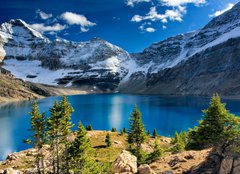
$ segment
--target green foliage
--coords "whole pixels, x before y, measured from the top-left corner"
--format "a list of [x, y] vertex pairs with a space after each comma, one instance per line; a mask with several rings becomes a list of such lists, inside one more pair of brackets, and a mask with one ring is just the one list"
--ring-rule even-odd
[[112, 145], [112, 141], [109, 133], [107, 133], [105, 140], [105, 142], [108, 148], [109, 147]]
[[131, 115], [130, 122], [130, 128], [128, 132], [128, 135], [127, 140], [129, 144], [129, 148], [132, 152], [138, 159], [138, 163], [142, 159], [144, 155], [143, 154], [141, 147], [144, 142], [146, 138], [146, 135], [144, 126], [142, 122], [141, 113], [136, 105], [135, 106]]
[[151, 163], [155, 161], [160, 158], [163, 154], [163, 149], [162, 149], [157, 141], [157, 137], [156, 139], [155, 137], [154, 148], [153, 152], [149, 154], [147, 160], [146, 158], [146, 163], [150, 164]]
[[112, 128], [111, 132], [117, 132], [117, 129], [116, 128]]
[[236, 122], [234, 120], [235, 118], [229, 112], [225, 107], [225, 104], [221, 102], [221, 100], [218, 94], [214, 94], [211, 100], [209, 108], [203, 111], [204, 115], [204, 119], [199, 122], [199, 126], [189, 130], [189, 142], [188, 147], [192, 149], [199, 149], [207, 147], [210, 147], [219, 142], [220, 139], [224, 138], [224, 135], [230, 133], [230, 127], [235, 127]]
[[153, 134], [153, 138], [157, 138], [159, 136], [156, 129], [154, 129]]
[[[50, 110], [50, 114], [51, 114], [48, 120], [48, 133], [49, 139], [50, 149], [52, 153], [53, 173], [59, 173], [60, 169], [66, 173], [68, 173], [69, 168], [69, 164], [67, 159], [68, 157], [68, 153], [67, 149], [70, 144], [69, 139], [72, 133], [71, 128], [74, 126], [71, 122], [71, 115], [74, 110], [73, 109], [70, 103], [68, 102], [66, 97], [64, 96], [60, 102], [59, 104], [56, 100], [53, 106]], [[64, 152], [62, 153], [59, 152]]]
[[185, 150], [187, 146], [188, 140], [188, 133], [186, 132], [181, 132], [179, 133], [180, 134], [176, 133], [174, 138], [172, 139], [171, 144], [173, 144], [173, 148], [172, 146], [171, 150], [173, 153], [177, 153]]
[[42, 115], [39, 111], [39, 109], [36, 101], [35, 100], [33, 104], [32, 111], [30, 112], [31, 120], [31, 132], [33, 133], [31, 137], [32, 138], [24, 141], [29, 144], [31, 144], [32, 143], [37, 150], [36, 158], [36, 162], [37, 168], [39, 174], [44, 173], [44, 165], [43, 146], [46, 142], [46, 120], [44, 112]]
[[68, 158], [70, 166], [70, 171], [74, 173], [88, 174], [89, 173], [95, 174], [99, 173], [99, 167], [95, 161], [91, 158], [92, 156], [92, 150], [90, 140], [87, 136], [87, 132], [84, 127], [81, 123], [79, 123], [77, 133], [76, 131], [76, 136], [75, 140], [71, 143], [71, 145], [68, 150], [69, 155]]
[[120, 130], [120, 135], [123, 136], [125, 134], [123, 130]]
[[151, 135], [149, 129], [146, 133], [146, 136], [150, 136]]
[[93, 129], [91, 125], [87, 125], [86, 128], [87, 131], [93, 131]]

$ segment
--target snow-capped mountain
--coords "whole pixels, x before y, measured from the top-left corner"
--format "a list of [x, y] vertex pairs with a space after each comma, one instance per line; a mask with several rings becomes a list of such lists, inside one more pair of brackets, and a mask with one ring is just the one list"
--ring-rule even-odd
[[130, 59], [130, 55], [125, 51], [118, 47], [111, 44], [106, 41], [99, 38], [95, 38], [86, 42], [77, 43], [59, 39], [51, 41], [38, 32], [33, 29], [22, 20], [18, 19], [19, 20], [12, 20], [1, 25], [0, 30], [1, 47], [0, 52], [1, 58], [3, 61], [3, 67], [13, 73], [16, 77], [33, 82], [53, 85], [78, 86], [80, 85], [93, 86], [102, 90], [112, 90], [116, 88], [121, 80], [128, 72], [126, 65]]
[[135, 93], [179, 94], [193, 94], [206, 95], [216, 92], [226, 95], [237, 93], [239, 86], [240, 56], [240, 2], [230, 10], [215, 18], [200, 30], [175, 36], [154, 44], [144, 50], [140, 53], [130, 54], [122, 49], [106, 41], [99, 38], [95, 38], [89, 41], [78, 43], [59, 39], [52, 41], [33, 29], [22, 20], [12, 20], [1, 25], [0, 30], [0, 59], [4, 68], [12, 72], [16, 77], [33, 82], [53, 85], [74, 86], [85, 86], [95, 89]]
[[240, 94], [239, 78], [240, 66], [240, 3], [238, 3], [230, 10], [210, 21], [206, 26], [199, 30], [194, 32], [178, 35], [152, 45], [141, 53], [132, 55], [138, 64], [143, 65], [149, 64], [150, 66], [147, 73], [143, 72], [139, 72], [133, 73], [127, 83], [121, 84], [120, 91], [143, 93], [172, 94], [185, 94], [210, 95], [214, 92], [218, 92], [224, 95]]

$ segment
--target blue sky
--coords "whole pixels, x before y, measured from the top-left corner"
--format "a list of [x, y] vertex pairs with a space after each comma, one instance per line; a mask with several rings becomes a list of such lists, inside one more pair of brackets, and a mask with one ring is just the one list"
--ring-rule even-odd
[[25, 21], [33, 27], [52, 39], [59, 37], [74, 41], [84, 41], [89, 40], [94, 37], [99, 37], [119, 46], [130, 52], [139, 52], [154, 42], [158, 42], [171, 36], [182, 33], [199, 29], [209, 22], [215, 16], [219, 15], [224, 11], [232, 7], [239, 0], [0, 0], [0, 23], [10, 20], [19, 18]]

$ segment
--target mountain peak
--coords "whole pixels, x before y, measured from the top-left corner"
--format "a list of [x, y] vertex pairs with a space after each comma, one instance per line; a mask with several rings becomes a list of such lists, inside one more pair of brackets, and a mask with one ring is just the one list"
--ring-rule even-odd
[[221, 15], [214, 18], [202, 29], [214, 28], [218, 28], [223, 26], [224, 25], [229, 25], [233, 26], [238, 25], [240, 24], [240, 20], [239, 16], [240, 12], [240, 2], [236, 3], [238, 4], [235, 4], [232, 8]]
[[34, 29], [30, 26], [24, 21], [20, 19], [12, 19], [8, 22], [3, 23], [0, 27], [0, 31], [1, 31], [8, 34], [18, 36], [31, 37], [43, 39], [46, 39], [43, 35]]

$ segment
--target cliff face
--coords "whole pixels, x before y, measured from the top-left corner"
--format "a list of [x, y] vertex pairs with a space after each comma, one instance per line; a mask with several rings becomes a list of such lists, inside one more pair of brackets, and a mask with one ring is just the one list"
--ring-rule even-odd
[[228, 96], [235, 95], [239, 95], [239, 59], [240, 54], [239, 50], [240, 40], [240, 2], [230, 10], [210, 21], [206, 26], [199, 30], [194, 32], [178, 35], [154, 44], [147, 48], [141, 53], [130, 54], [124, 50], [106, 41], [99, 38], [95, 38], [89, 41], [77, 43], [64, 40], [58, 40], [52, 41], [33, 29], [22, 20], [12, 20], [1, 25], [0, 30], [0, 60], [4, 68], [8, 70], [18, 78], [35, 83], [41, 83], [51, 85], [67, 87], [71, 86], [88, 89], [94, 91], [103, 91], [129, 93], [162, 94], [173, 94], [210, 95], [215, 92]]

